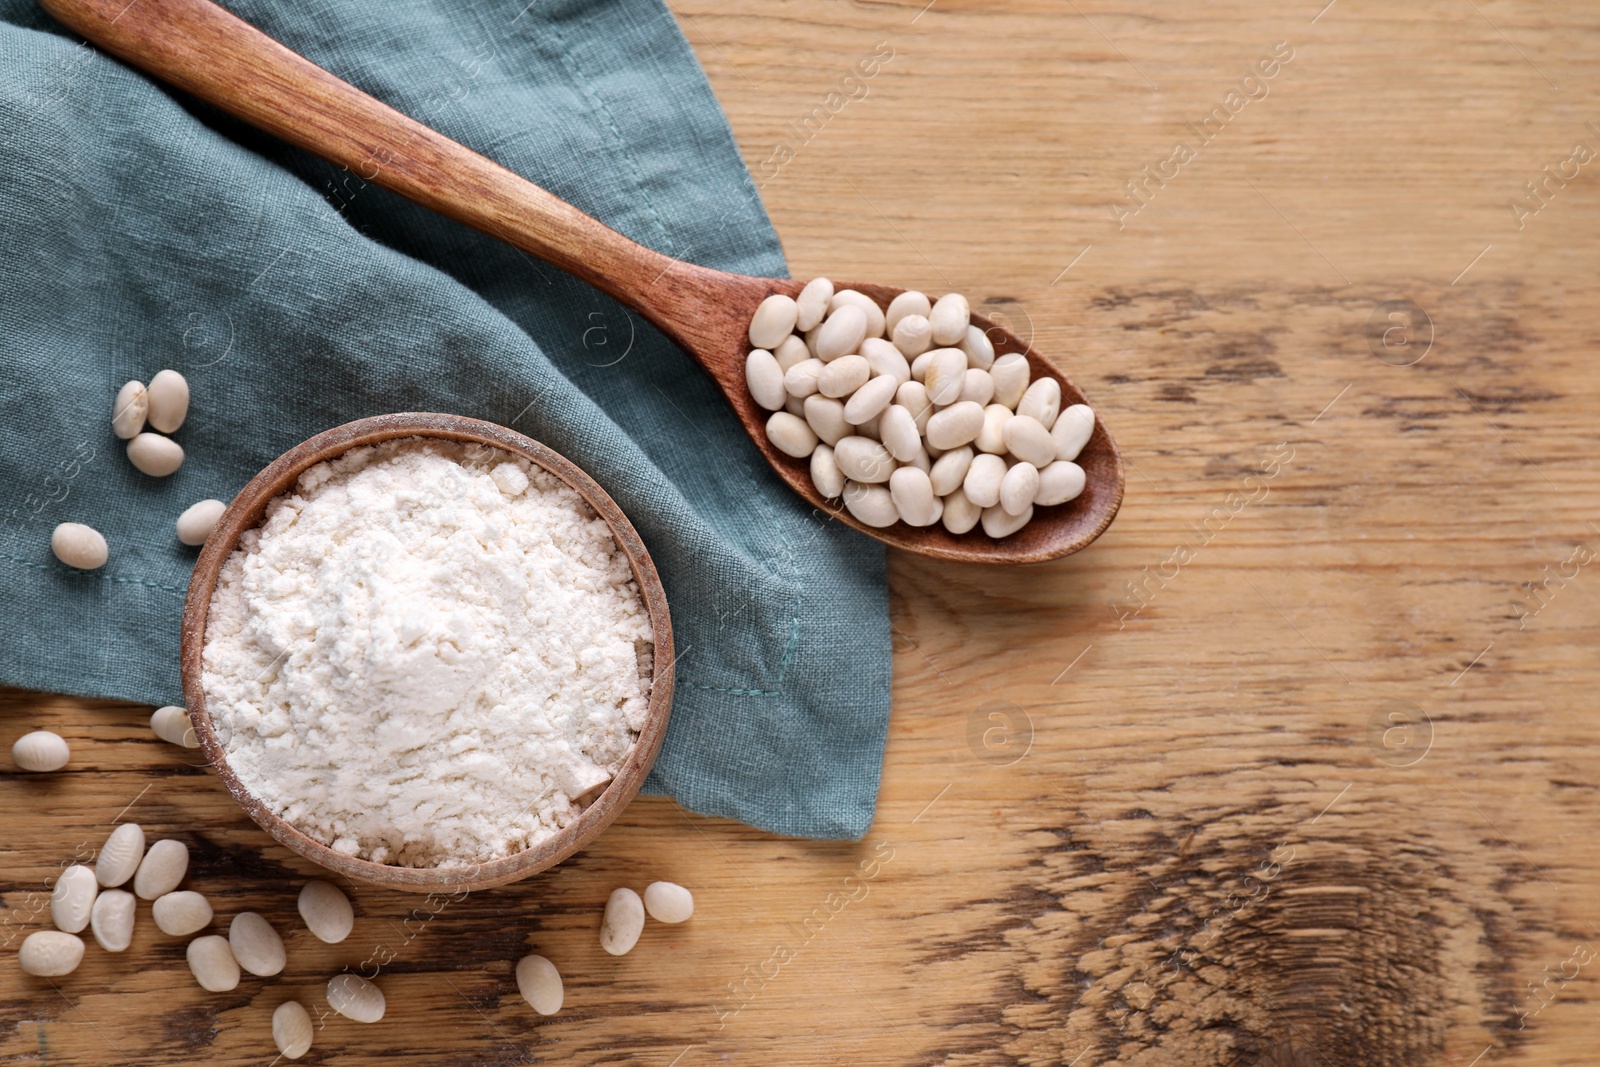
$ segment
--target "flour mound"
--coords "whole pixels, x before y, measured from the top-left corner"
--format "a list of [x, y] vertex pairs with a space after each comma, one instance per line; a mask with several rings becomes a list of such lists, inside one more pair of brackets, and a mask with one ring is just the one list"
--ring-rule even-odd
[[344, 854], [404, 867], [450, 867], [508, 856], [546, 839], [581, 814], [584, 794], [616, 775], [644, 723], [650, 694], [651, 624], [631, 570], [607, 525], [566, 484], [521, 458], [487, 447], [413, 437], [355, 450], [304, 471], [293, 490], [272, 501], [260, 526], [244, 534], [223, 567], [210, 607], [202, 667], [208, 708], [239, 782], [298, 830]]

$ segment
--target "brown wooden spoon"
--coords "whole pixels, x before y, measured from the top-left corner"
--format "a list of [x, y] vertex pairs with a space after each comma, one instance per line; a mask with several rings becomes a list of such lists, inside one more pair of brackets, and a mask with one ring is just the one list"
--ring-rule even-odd
[[[207, 0], [39, 0], [48, 13], [113, 55], [237, 117], [429, 208], [487, 233], [569, 272], [637, 311], [692, 355], [716, 381], [766, 459], [795, 492], [836, 518], [887, 544], [923, 555], [969, 563], [1027, 563], [1068, 555], [1088, 545], [1108, 526], [1122, 501], [1123, 473], [1120, 456], [1101, 420], [1078, 460], [1088, 478], [1083, 494], [1067, 504], [1037, 509], [1031, 522], [1004, 540], [991, 540], [978, 529], [959, 537], [940, 527], [871, 529], [819, 494], [811, 482], [807, 461], [793, 459], [773, 448], [764, 431], [767, 414], [748, 393], [744, 377], [749, 321], [759, 302], [771, 293], [798, 294], [800, 282], [732, 274], [679, 261], [639, 245], [516, 174], [361, 92]], [[997, 353], [1020, 352], [1029, 360], [1033, 377], [1054, 376], [1062, 387], [1063, 405], [1086, 402], [1081, 392], [1016, 335], [975, 314], [972, 322], [987, 331]], [[852, 287], [884, 305], [901, 289], [851, 282]]]

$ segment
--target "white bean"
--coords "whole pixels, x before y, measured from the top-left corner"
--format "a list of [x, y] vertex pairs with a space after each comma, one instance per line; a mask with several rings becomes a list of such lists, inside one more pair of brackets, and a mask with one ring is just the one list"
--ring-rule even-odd
[[883, 444], [863, 436], [856, 435], [843, 438], [834, 446], [834, 458], [840, 469], [850, 481], [871, 484], [887, 482], [895, 467], [894, 459]]
[[999, 403], [1014, 411], [1027, 388], [1031, 371], [1025, 357], [1017, 353], [1008, 353], [997, 358], [989, 370], [995, 385], [994, 402]]
[[924, 381], [930, 400], [936, 405], [944, 406], [955, 403], [965, 382], [965, 373], [967, 369], [965, 353], [955, 348], [942, 348], [933, 350], [927, 368]]
[[847, 482], [842, 498], [849, 513], [865, 525], [876, 528], [883, 528], [893, 525], [900, 517], [889, 490], [881, 485], [870, 485], [853, 482]]
[[920, 470], [926, 474], [931, 472], [932, 456], [926, 447], [919, 447], [915, 454], [904, 464]]
[[51, 536], [51, 547], [58, 560], [67, 565], [82, 570], [93, 570], [106, 564], [109, 554], [108, 545], [103, 535], [93, 528], [84, 524], [68, 522], [56, 525]]
[[1046, 506], [1060, 504], [1074, 499], [1081, 494], [1086, 484], [1086, 474], [1080, 466], [1070, 461], [1059, 460], [1039, 469], [1039, 485], [1033, 503]]
[[914, 358], [910, 363], [911, 373], [911, 379], [920, 383], [925, 383], [927, 371], [933, 357], [933, 350], [929, 350]]
[[782, 372], [787, 373], [790, 368], [803, 361], [812, 357], [803, 339], [794, 335], [790, 335], [771, 351]]
[[563, 984], [559, 973], [553, 963], [544, 957], [534, 954], [523, 957], [516, 966], [515, 972], [518, 989], [523, 998], [537, 1013], [547, 1016], [556, 1014], [561, 1008], [564, 998]]
[[932, 488], [928, 474], [914, 466], [905, 466], [894, 471], [889, 482], [891, 498], [901, 519], [911, 526], [922, 527], [931, 525], [938, 521], [942, 513], [942, 507]]
[[1005, 454], [1006, 448], [1003, 433], [1005, 424], [1013, 417], [1013, 412], [1002, 404], [992, 403], [984, 407], [984, 423], [975, 441], [976, 448], [982, 452], [994, 454]]
[[970, 307], [966, 298], [957, 292], [940, 297], [933, 305], [928, 316], [932, 328], [933, 340], [940, 345], [954, 345], [963, 340], [970, 322]]
[[785, 374], [774, 354], [766, 349], [751, 349], [746, 360], [745, 371], [747, 386], [752, 396], [761, 407], [769, 411], [781, 410], [786, 395]]
[[926, 318], [929, 314], [932, 306], [928, 297], [919, 291], [908, 290], [895, 296], [889, 304], [886, 313], [885, 330], [891, 333], [900, 320], [909, 315], [915, 314]]
[[1013, 515], [1021, 513], [1032, 506], [1040, 484], [1039, 468], [1028, 462], [1019, 462], [1009, 468], [1002, 479], [999, 504], [1004, 510]]
[[281, 938], [269, 922], [257, 912], [240, 912], [230, 921], [228, 942], [234, 957], [243, 969], [256, 976], [272, 976], [281, 972], [286, 964], [286, 952]]
[[1047, 431], [1038, 421], [1027, 415], [1015, 415], [1006, 421], [1002, 432], [1008, 450], [1016, 458], [1040, 467], [1055, 460], [1055, 443]]
[[1033, 382], [1025, 391], [1016, 408], [1017, 414], [1032, 417], [1048, 430], [1052, 428], [1060, 411], [1061, 391], [1059, 383], [1054, 378], [1042, 378]]
[[142, 432], [129, 441], [126, 450], [127, 457], [134, 467], [151, 477], [165, 477], [175, 472], [183, 464], [184, 452], [181, 445], [169, 438], [150, 432]]
[[880, 440], [880, 424], [882, 416], [880, 415], [854, 427], [856, 435], [866, 437], [872, 440]]
[[988, 508], [998, 505], [1002, 481], [1007, 469], [1005, 462], [1000, 456], [988, 453], [980, 453], [972, 460], [962, 486], [964, 493], [973, 504], [981, 508]]
[[818, 379], [818, 389], [825, 397], [836, 398], [848, 397], [871, 378], [871, 369], [865, 358], [857, 354], [843, 355], [825, 365]]
[[[893, 376], [881, 375], [870, 379], [856, 390], [844, 407], [844, 417], [849, 423], [858, 425], [878, 416], [887, 408], [897, 392], [899, 382]], [[837, 366], [841, 360], [830, 366]]]
[[984, 424], [984, 410], [979, 404], [969, 401], [961, 401], [936, 412], [928, 421], [926, 432], [927, 441], [930, 446], [946, 450], [959, 447], [975, 440]]
[[648, 914], [658, 921], [670, 924], [682, 923], [692, 916], [694, 908], [693, 894], [684, 887], [671, 882], [660, 881], [649, 884], [644, 892], [643, 901]]
[[832, 499], [839, 497], [843, 491], [845, 480], [843, 473], [839, 470], [832, 448], [825, 444], [819, 444], [810, 457], [810, 472], [813, 483], [822, 497]]
[[631, 950], [637, 942], [643, 930], [645, 915], [643, 904], [639, 894], [631, 888], [617, 888], [611, 893], [605, 906], [599, 940], [602, 948], [610, 954], [620, 956]]
[[917, 381], [911, 381], [902, 384], [897, 390], [895, 402], [907, 409], [912, 416], [919, 433], [924, 433], [928, 422], [934, 412], [933, 407], [924, 384]]
[[305, 885], [298, 896], [297, 906], [300, 916], [312, 934], [325, 943], [340, 943], [349, 936], [354, 924], [353, 910], [350, 900], [338, 887], [324, 880], [312, 880]]
[[823, 443], [830, 446], [836, 443], [841, 438], [854, 432], [845, 417], [845, 405], [838, 400], [814, 394], [804, 400], [804, 417], [807, 424]]
[[994, 383], [987, 371], [976, 368], [969, 368], [965, 374], [962, 388], [957, 401], [971, 401], [985, 407], [991, 402], [994, 392]]
[[866, 358], [874, 376], [887, 376], [895, 378], [897, 384], [910, 380], [911, 375], [909, 362], [892, 343], [876, 338], [866, 338], [861, 344], [859, 354]]
[[114, 401], [112, 426], [115, 436], [125, 440], [130, 439], [143, 430], [147, 419], [149, 402], [148, 392], [142, 382], [135, 380], [126, 383], [119, 391]]
[[187, 748], [198, 748], [200, 743], [185, 708], [176, 706], [164, 706], [156, 710], [151, 717], [151, 729], [159, 738], [169, 743]]
[[967, 354], [970, 367], [988, 370], [995, 361], [995, 350], [986, 332], [975, 325], [969, 325], [961, 342], [957, 345]]
[[990, 537], [996, 539], [1003, 538], [1019, 530], [1031, 520], [1034, 508], [1030, 503], [1021, 514], [1013, 515], [998, 505], [984, 509], [981, 519], [984, 531]]
[[189, 546], [198, 546], [204, 544], [211, 534], [226, 508], [226, 504], [220, 500], [208, 498], [197, 502], [181, 513], [176, 522], [177, 537], [182, 544]]
[[83, 959], [84, 943], [77, 935], [56, 931], [36, 931], [25, 938], [18, 951], [18, 962], [21, 970], [26, 974], [43, 977], [57, 977], [71, 973]]
[[135, 921], [136, 897], [132, 894], [120, 889], [110, 889], [98, 895], [92, 907], [92, 930], [95, 940], [105, 951], [115, 953], [125, 951], [130, 945]]
[[900, 320], [895, 327], [892, 336], [894, 346], [908, 358], [915, 358], [932, 347], [932, 329], [928, 320], [920, 314], [909, 314]]
[[148, 386], [148, 422], [153, 429], [168, 434], [177, 431], [185, 420], [190, 401], [190, 391], [186, 379], [178, 372], [165, 368], [154, 376]]
[[190, 941], [186, 949], [186, 958], [191, 971], [200, 987], [210, 992], [226, 992], [237, 988], [241, 977], [240, 967], [233, 955], [227, 939], [215, 934], [201, 936]]
[[862, 310], [866, 318], [866, 329], [865, 336], [871, 338], [883, 338], [886, 322], [884, 310], [868, 296], [855, 290], [846, 289], [836, 292], [829, 302], [830, 314], [845, 306], [854, 306]]
[[824, 277], [818, 277], [811, 280], [804, 286], [796, 299], [797, 309], [796, 329], [803, 332], [812, 329], [824, 319], [834, 292], [833, 282]]
[[959, 535], [967, 533], [977, 525], [981, 517], [982, 509], [972, 503], [960, 487], [942, 498], [943, 507], [942, 522], [946, 529], [953, 534]]
[[820, 439], [804, 419], [785, 411], [772, 413], [766, 424], [766, 436], [778, 450], [794, 458], [806, 458], [815, 448]]
[[152, 844], [141, 862], [133, 880], [134, 893], [141, 899], [153, 900], [172, 892], [178, 887], [186, 873], [189, 861], [188, 847], [181, 841], [170, 839], [161, 839]]
[[156, 898], [152, 904], [152, 918], [160, 931], [170, 936], [185, 936], [204, 928], [213, 918], [213, 908], [202, 894], [192, 891], [173, 891]]
[[373, 983], [358, 975], [350, 973], [340, 973], [328, 981], [326, 994], [329, 1004], [336, 1012], [358, 1023], [370, 1024], [380, 1021], [385, 1013], [386, 1001], [382, 991]]
[[808, 358], [792, 366], [784, 375], [784, 383], [786, 391], [791, 397], [802, 399], [818, 392], [820, 376], [826, 365], [816, 358]]
[[932, 489], [936, 495], [943, 497], [959, 489], [963, 482], [974, 455], [974, 450], [966, 445], [944, 453], [933, 465], [930, 474]]
[[1094, 431], [1095, 419], [1092, 409], [1088, 405], [1074, 404], [1061, 413], [1051, 431], [1056, 447], [1056, 459], [1061, 460], [1076, 460]]
[[855, 353], [864, 339], [868, 336], [868, 322], [865, 311], [849, 303], [830, 314], [816, 330], [812, 349], [816, 357], [827, 363], [845, 355]]
[[891, 404], [880, 417], [880, 435], [883, 445], [897, 461], [909, 462], [921, 447], [921, 437], [913, 417], [903, 405]]
[[310, 1049], [315, 1031], [309, 1013], [299, 1002], [291, 1000], [279, 1005], [274, 1011], [271, 1022], [271, 1029], [275, 1045], [284, 1057], [291, 1060], [300, 1058]]
[[90, 923], [93, 905], [99, 891], [99, 886], [92, 869], [83, 865], [71, 865], [63, 871], [52, 891], [50, 909], [53, 923], [62, 932], [78, 934]]
[[32, 772], [52, 772], [63, 768], [70, 761], [70, 748], [65, 739], [50, 731], [38, 730], [24, 734], [15, 741], [12, 747], [12, 760], [20, 770]]
[[132, 878], [143, 858], [145, 846], [145, 837], [142, 829], [138, 823], [125, 823], [116, 827], [107, 839], [99, 854], [96, 865], [96, 877], [102, 887], [113, 887], [120, 886]]
[[804, 417], [804, 407], [803, 398], [797, 397], [791, 395], [785, 400], [784, 411], [802, 418]]
[[765, 298], [758, 307], [750, 322], [748, 336], [751, 344], [756, 348], [770, 351], [786, 337], [793, 333], [796, 327], [798, 310], [795, 299], [783, 294], [772, 294]]

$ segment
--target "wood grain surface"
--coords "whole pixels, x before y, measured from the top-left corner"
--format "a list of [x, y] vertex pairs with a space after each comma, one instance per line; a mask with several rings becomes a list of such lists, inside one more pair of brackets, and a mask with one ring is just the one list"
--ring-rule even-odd
[[[1056, 355], [1105, 416], [1130, 466], [1123, 513], [1093, 549], [1065, 561], [1005, 572], [891, 556], [895, 705], [877, 822], [861, 844], [789, 841], [642, 798], [590, 850], [531, 881], [448, 902], [356, 888], [356, 933], [338, 947], [315, 942], [294, 917], [294, 893], [313, 870], [250, 824], [194, 756], [153, 739], [144, 708], [16, 692], [3, 697], [4, 741], [39, 726], [70, 739], [75, 763], [54, 777], [0, 775], [7, 949], [46, 920], [38, 897], [64, 863], [93, 851], [119, 818], [191, 843], [191, 885], [211, 895], [220, 919], [258, 908], [287, 935], [286, 974], [206, 995], [142, 907], [132, 949], [116, 958], [92, 946], [77, 973], [45, 982], [0, 965], [0, 1056], [29, 1064], [270, 1063], [269, 1014], [290, 995], [323, 1013], [322, 983], [342, 966], [377, 970], [390, 1013], [373, 1027], [327, 1016], [306, 1063], [992, 1064], [1573, 1066], [1595, 1062], [1600, 942], [1599, 730], [1600, 475], [1594, 467], [1600, 191], [1600, 8], [1489, 1], [1196, 4], [693, 1], [674, 8], [723, 102], [799, 277], [821, 272], [961, 291]], [[681, 928], [651, 924], [630, 956], [609, 958], [595, 940], [608, 890], [661, 878], [693, 887], [698, 913]], [[567, 982], [564, 1012], [542, 1020], [517, 997], [510, 970], [532, 948], [558, 962]]]

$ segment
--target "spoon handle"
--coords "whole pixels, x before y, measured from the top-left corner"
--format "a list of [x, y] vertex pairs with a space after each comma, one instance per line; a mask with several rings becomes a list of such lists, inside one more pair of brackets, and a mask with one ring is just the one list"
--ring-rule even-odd
[[[714, 290], [721, 273], [682, 263], [636, 243], [531, 182], [390, 107], [326, 71], [208, 0], [40, 0], [42, 7], [63, 24], [124, 61], [290, 143], [344, 167], [356, 175], [552, 263], [635, 308], [658, 325], [685, 295], [682, 288]], [[654, 284], [670, 269], [675, 276], [672, 286]]]

